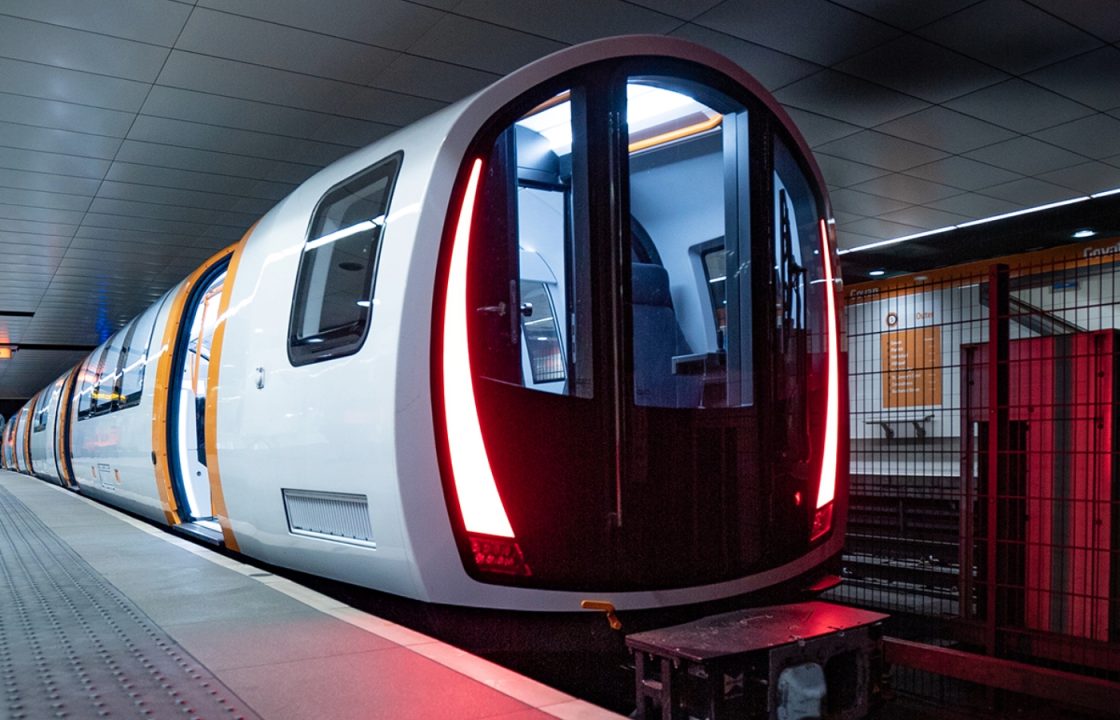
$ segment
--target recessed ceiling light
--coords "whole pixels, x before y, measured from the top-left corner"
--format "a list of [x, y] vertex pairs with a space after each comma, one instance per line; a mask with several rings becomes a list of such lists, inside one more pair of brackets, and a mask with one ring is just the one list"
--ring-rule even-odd
[[1097, 234], [1094, 230], [1088, 228], [1084, 228], [1077, 231], [1071, 236], [1078, 239], [1091, 237]]
[[868, 273], [870, 277], [876, 277], [885, 275], [885, 270], [879, 269], [877, 270], [873, 270]]

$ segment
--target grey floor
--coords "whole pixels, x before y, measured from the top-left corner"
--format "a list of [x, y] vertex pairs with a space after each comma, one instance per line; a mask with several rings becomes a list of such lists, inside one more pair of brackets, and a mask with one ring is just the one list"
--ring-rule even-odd
[[286, 580], [212, 552], [44, 482], [0, 470], [0, 717], [212, 717], [280, 719], [313, 718], [436, 718], [518, 720], [556, 717], [583, 720], [619, 717], [414, 632], [360, 612]]

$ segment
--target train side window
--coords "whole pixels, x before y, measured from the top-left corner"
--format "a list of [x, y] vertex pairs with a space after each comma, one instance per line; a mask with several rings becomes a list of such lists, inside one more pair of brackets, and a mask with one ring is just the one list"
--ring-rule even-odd
[[123, 338], [118, 332], [105, 346], [99, 357], [96, 367], [96, 379], [91, 397], [90, 414], [94, 416], [101, 415], [112, 411], [114, 404], [113, 390], [115, 383], [115, 365], [110, 358], [115, 359]]
[[115, 357], [110, 357], [109, 360], [113, 368], [111, 395], [114, 401], [114, 411], [122, 408], [121, 388], [127, 359], [130, 353], [130, 348], [134, 340], [138, 322], [134, 320], [120, 332], [122, 339], [118, 352]]
[[80, 421], [89, 417], [92, 403], [92, 395], [96, 380], [95, 359], [99, 351], [95, 351], [84, 360], [75, 383], [77, 418]]
[[352, 354], [360, 350], [369, 327], [376, 269], [392, 191], [401, 162], [399, 153], [335, 187], [325, 195], [313, 217], [307, 243], [304, 247], [298, 272], [289, 332], [289, 359], [295, 366]]
[[47, 420], [49, 401], [53, 394], [54, 389], [53, 384], [51, 387], [42, 391], [39, 396], [34, 411], [34, 423], [31, 431], [36, 433], [44, 431], [47, 426]]
[[140, 401], [153, 328], [161, 304], [157, 303], [134, 321], [124, 342], [118, 366], [118, 374], [115, 392], [118, 398], [118, 410], [137, 405]]

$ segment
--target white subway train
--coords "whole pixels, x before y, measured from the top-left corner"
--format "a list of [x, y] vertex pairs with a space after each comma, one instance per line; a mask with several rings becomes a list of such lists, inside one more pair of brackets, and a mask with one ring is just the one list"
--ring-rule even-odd
[[217, 254], [25, 406], [5, 427], [3, 462], [12, 468], [269, 563], [428, 602], [485, 608], [578, 612], [582, 600], [606, 600], [622, 611], [692, 605], [783, 588], [802, 589], [820, 581], [840, 551], [846, 516], [846, 396], [834, 241], [824, 184], [801, 136], [773, 98], [736, 64], [700, 46], [664, 37], [631, 36], [591, 42], [542, 58], [488, 88], [324, 168], [271, 210], [235, 245]]

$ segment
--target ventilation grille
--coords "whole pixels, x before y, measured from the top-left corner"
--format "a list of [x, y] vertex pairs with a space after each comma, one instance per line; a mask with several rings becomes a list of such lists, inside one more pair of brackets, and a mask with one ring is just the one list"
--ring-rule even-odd
[[289, 528], [292, 533], [345, 542], [374, 546], [368, 511], [367, 497], [363, 495], [288, 489], [282, 489]]

